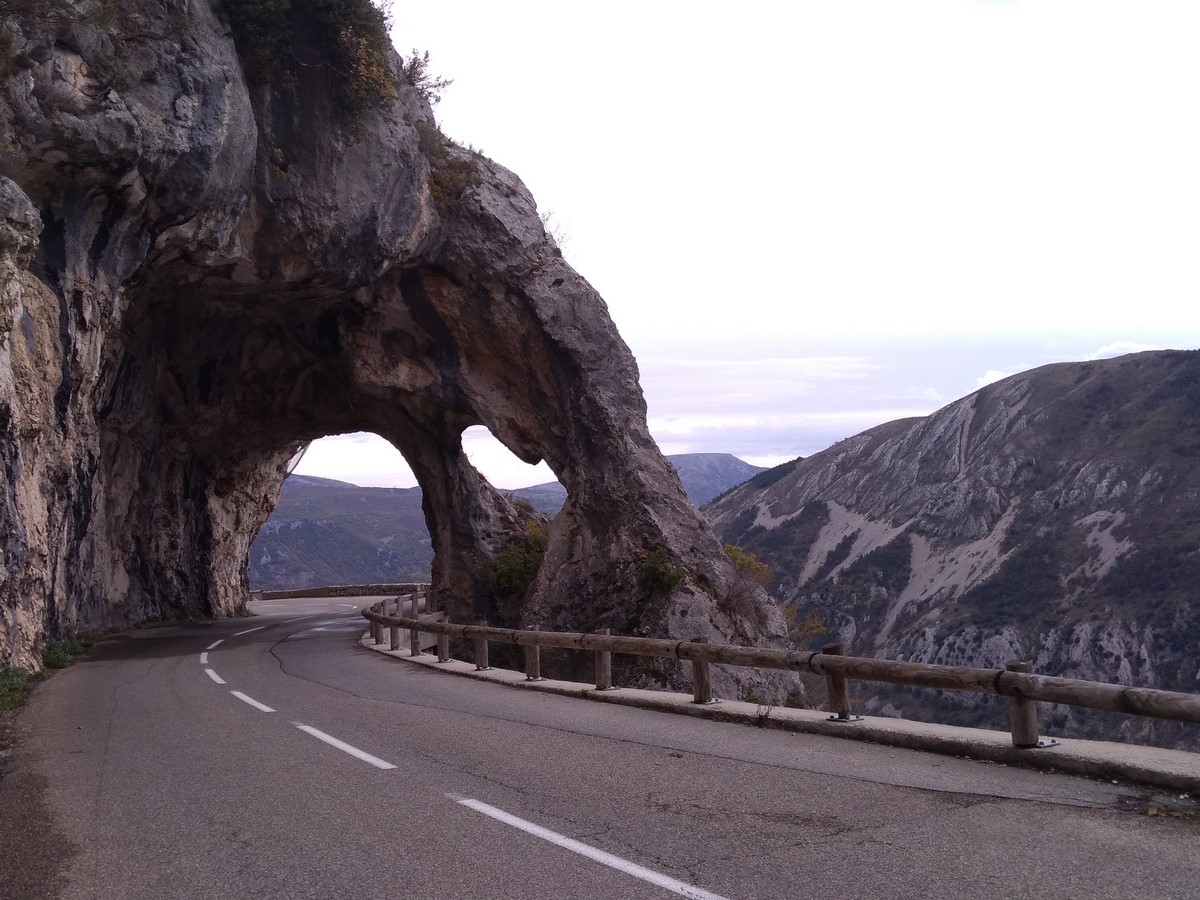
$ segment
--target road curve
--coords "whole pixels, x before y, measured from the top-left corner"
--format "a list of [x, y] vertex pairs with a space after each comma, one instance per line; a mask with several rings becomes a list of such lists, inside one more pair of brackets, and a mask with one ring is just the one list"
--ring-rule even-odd
[[141, 631], [103, 644], [38, 688], [19, 724], [25, 737], [0, 778], [1, 896], [71, 898], [262, 897], [585, 898], [1020, 897], [1194, 897], [1200, 880], [1200, 820], [1144, 814], [1154, 798], [1139, 789], [813, 736], [763, 730], [506, 688], [399, 663], [356, 647], [366, 598], [289, 600], [257, 604], [258, 617]]

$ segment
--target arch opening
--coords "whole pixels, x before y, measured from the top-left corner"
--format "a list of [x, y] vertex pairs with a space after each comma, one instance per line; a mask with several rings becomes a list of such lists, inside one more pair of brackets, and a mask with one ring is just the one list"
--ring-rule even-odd
[[[288, 463], [278, 502], [250, 546], [248, 574], [250, 590], [298, 589], [328, 585], [428, 582], [432, 575], [433, 548], [422, 505], [422, 491], [402, 452], [384, 438], [369, 431], [323, 436], [303, 446]], [[512, 454], [485, 426], [471, 426], [460, 436], [467, 460], [519, 510], [533, 509], [549, 518], [560, 512], [567, 495], [546, 464], [529, 465]]]

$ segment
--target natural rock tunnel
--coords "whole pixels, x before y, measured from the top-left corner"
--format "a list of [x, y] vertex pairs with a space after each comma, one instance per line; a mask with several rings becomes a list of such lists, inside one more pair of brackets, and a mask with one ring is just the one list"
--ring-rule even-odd
[[[207, 1], [121, 3], [112, 20], [58, 23], [7, 16], [7, 73], [0, 88], [0, 137], [6, 149], [0, 189], [0, 435], [6, 478], [0, 510], [4, 532], [0, 663], [30, 664], [45, 636], [167, 618], [234, 614], [244, 603], [248, 546], [276, 500], [286, 463], [300, 443], [332, 432], [372, 430], [399, 447], [420, 481], [434, 550], [433, 587], [453, 616], [686, 637], [761, 634], [772, 625], [759, 596], [737, 609], [716, 602], [732, 579], [728, 561], [649, 435], [636, 365], [593, 288], [561, 258], [521, 180], [500, 166], [440, 138], [426, 99], [391, 66], [397, 98], [349, 128], [339, 117], [328, 76], [300, 67], [288, 90], [248, 86], [222, 9]], [[503, 609], [481, 589], [481, 565], [522, 528], [522, 516], [464, 458], [459, 435], [481, 423], [524, 461], [545, 460], [569, 491], [566, 506], [550, 525], [546, 554], [528, 594]], [[684, 576], [670, 591], [649, 591], [638, 567], [660, 550]]]

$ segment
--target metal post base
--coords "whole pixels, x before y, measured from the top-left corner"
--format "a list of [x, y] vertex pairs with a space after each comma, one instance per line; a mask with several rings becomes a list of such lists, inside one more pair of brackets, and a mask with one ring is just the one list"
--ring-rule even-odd
[[844, 717], [836, 715], [830, 715], [827, 720], [834, 723], [851, 724], [863, 721], [864, 717], [857, 715], [852, 715]]
[[1045, 749], [1060, 746], [1060, 742], [1056, 739], [1052, 738], [1041, 738], [1036, 745], [1021, 747], [1017, 747], [1017, 749]]
[[718, 704], [722, 701], [718, 698], [713, 698], [706, 700], [692, 700], [693, 705], [713, 705]]

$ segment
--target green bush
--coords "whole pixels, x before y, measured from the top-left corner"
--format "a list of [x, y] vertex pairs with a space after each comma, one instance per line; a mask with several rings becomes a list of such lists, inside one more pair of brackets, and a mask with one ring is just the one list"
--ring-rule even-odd
[[638, 575], [639, 584], [651, 597], [671, 594], [680, 585], [685, 572], [672, 564], [666, 550], [658, 547], [645, 555], [639, 564]]
[[512, 597], [524, 594], [534, 579], [544, 557], [549, 539], [544, 528], [535, 521], [526, 521], [524, 534], [510, 542], [498, 553], [487, 561], [485, 577], [490, 590], [498, 597]]
[[770, 567], [758, 559], [752, 554], [735, 545], [727, 544], [725, 548], [726, 553], [737, 571], [739, 581], [744, 581], [766, 587], [770, 585], [772, 578], [772, 573]]
[[83, 652], [83, 648], [74, 642], [54, 641], [49, 641], [43, 646], [42, 655], [42, 662], [45, 667], [51, 669], [59, 669], [67, 667], [75, 657]]
[[14, 668], [0, 669], [0, 711], [15, 709], [21, 705], [29, 691], [44, 677], [43, 673]]
[[253, 83], [269, 83], [278, 88], [287, 88], [295, 82], [296, 46], [310, 47], [328, 70], [337, 105], [348, 124], [355, 127], [369, 110], [389, 104], [397, 94], [389, 62], [391, 47], [386, 13], [369, 0], [225, 0], [223, 6], [229, 19], [235, 43], [248, 80]]
[[433, 75], [429, 68], [430, 56], [428, 50], [423, 53], [414, 48], [410, 57], [402, 66], [401, 75], [421, 96], [428, 103], [432, 106], [440, 102], [442, 91], [453, 83], [451, 79], [440, 78]]
[[434, 125], [419, 121], [416, 126], [418, 132], [420, 149], [428, 161], [430, 168], [429, 188], [436, 207], [441, 215], [452, 213], [461, 202], [464, 194], [481, 183], [481, 175], [474, 157], [464, 158], [461, 149], [457, 147]]

